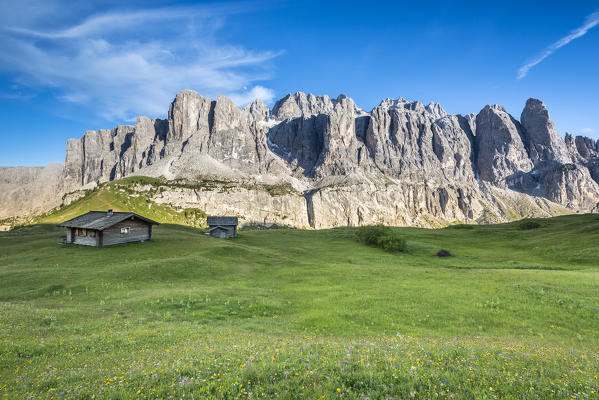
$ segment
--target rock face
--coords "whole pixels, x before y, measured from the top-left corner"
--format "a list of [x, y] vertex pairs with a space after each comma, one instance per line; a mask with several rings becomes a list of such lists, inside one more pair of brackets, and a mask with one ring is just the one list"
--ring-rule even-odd
[[[321, 228], [380, 223], [395, 225], [441, 226], [453, 222], [499, 222], [527, 216], [596, 211], [599, 200], [599, 144], [590, 138], [566, 136], [565, 140], [557, 133], [544, 104], [537, 99], [528, 99], [519, 122], [498, 105], [486, 105], [478, 114], [450, 115], [438, 104], [424, 105], [417, 101], [386, 99], [368, 113], [360, 109], [353, 100], [343, 95], [336, 98], [300, 93], [283, 97], [271, 109], [259, 100], [239, 110], [229, 98], [220, 96], [215, 100], [202, 97], [196, 92], [185, 90], [178, 94], [170, 106], [167, 120], [139, 117], [134, 126], [119, 126], [110, 130], [86, 131], [82, 138], [69, 140], [64, 168], [52, 167], [53, 176], [43, 204], [26, 209], [18, 207], [19, 199], [28, 195], [16, 189], [40, 181], [41, 170], [17, 173], [9, 169], [0, 170], [1, 187], [11, 187], [11, 206], [2, 208], [2, 215], [9, 216], [58, 204], [63, 194], [131, 175], [163, 176], [170, 180], [198, 181], [212, 179], [230, 182], [227, 190], [163, 189], [154, 201], [180, 207], [197, 207], [211, 213], [238, 214], [244, 221], [285, 223], [293, 226]], [[283, 193], [260, 190], [265, 185], [282, 185], [292, 189]]]
[[163, 150], [165, 137], [167, 132], [167, 121], [157, 119], [151, 120], [145, 117], [138, 117], [135, 126], [119, 126], [110, 130], [86, 131], [81, 139], [70, 139], [67, 143], [67, 147], [64, 174], [64, 185], [66, 189], [73, 189], [93, 183], [121, 178], [159, 160], [160, 154]]
[[62, 199], [62, 192], [60, 188], [60, 180], [63, 173], [63, 164], [50, 164], [45, 167], [0, 167], [0, 220], [12, 217], [26, 215], [39, 214], [59, 205]]
[[506, 178], [522, 172], [530, 172], [533, 168], [533, 164], [528, 155], [523, 142], [523, 129], [520, 123], [510, 116], [502, 106], [494, 105], [483, 108], [476, 118], [476, 136], [477, 160], [476, 165], [481, 179], [497, 185], [505, 186]]
[[549, 114], [544, 104], [540, 100], [531, 98], [527, 100], [525, 107], [521, 115], [521, 122], [524, 129], [524, 135], [530, 158], [536, 168], [546, 162], [554, 161], [561, 164], [571, 163], [571, 159], [567, 151], [566, 146], [564, 141], [554, 128], [554, 123], [549, 119]]

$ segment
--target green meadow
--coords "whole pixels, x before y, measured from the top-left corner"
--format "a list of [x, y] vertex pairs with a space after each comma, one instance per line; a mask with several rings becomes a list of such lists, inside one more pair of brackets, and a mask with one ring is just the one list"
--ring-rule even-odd
[[[236, 239], [214, 239], [199, 228], [176, 225], [156, 226], [153, 241], [98, 249], [57, 245], [64, 232], [50, 224], [25, 226], [0, 234], [0, 399], [172, 399], [252, 398], [367, 399], [599, 399], [599, 215], [575, 215], [537, 220], [538, 226], [524, 230], [518, 222], [498, 225], [460, 225], [442, 229], [392, 228], [407, 241], [407, 253], [392, 253], [356, 242], [355, 227], [315, 231], [290, 229], [242, 230]], [[436, 257], [440, 249], [450, 250], [452, 257]]]

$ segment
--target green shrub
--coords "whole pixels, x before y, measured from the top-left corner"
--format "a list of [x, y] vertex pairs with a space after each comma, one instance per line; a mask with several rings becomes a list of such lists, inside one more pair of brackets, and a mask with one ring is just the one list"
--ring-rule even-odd
[[378, 238], [378, 246], [387, 251], [394, 252], [406, 252], [406, 243], [404, 239], [398, 235], [392, 234], [394, 235], [384, 235]]
[[357, 240], [365, 244], [376, 246], [378, 242], [379, 237], [393, 233], [391, 229], [388, 227], [380, 225], [375, 226], [367, 226], [358, 228], [356, 232], [356, 236]]
[[532, 220], [523, 220], [518, 224], [519, 229], [524, 230], [528, 230], [540, 228], [542, 225], [538, 221]]
[[356, 238], [358, 241], [371, 246], [375, 246], [391, 252], [405, 252], [407, 248], [405, 239], [395, 233], [391, 228], [380, 225], [372, 226], [360, 227], [356, 232]]

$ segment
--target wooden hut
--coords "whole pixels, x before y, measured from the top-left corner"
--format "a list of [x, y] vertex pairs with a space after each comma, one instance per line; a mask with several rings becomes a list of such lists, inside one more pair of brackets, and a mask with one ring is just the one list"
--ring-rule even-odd
[[237, 232], [238, 218], [230, 216], [208, 216], [207, 219], [207, 223], [209, 227], [209, 232], [211, 236], [222, 238], [227, 238], [236, 237]]
[[107, 211], [92, 211], [57, 225], [59, 227], [65, 227], [68, 231], [63, 243], [101, 247], [131, 242], [141, 242], [152, 239], [152, 226], [159, 223], [134, 213], [128, 212], [115, 212], [109, 210]]

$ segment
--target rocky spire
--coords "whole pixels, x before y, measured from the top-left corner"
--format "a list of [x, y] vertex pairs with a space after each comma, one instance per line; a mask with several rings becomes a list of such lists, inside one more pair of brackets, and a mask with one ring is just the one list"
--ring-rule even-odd
[[533, 168], [533, 164], [529, 158], [522, 140], [523, 133], [520, 123], [510, 116], [502, 106], [496, 105], [486, 105], [478, 114], [475, 121], [476, 131], [475, 143], [477, 151], [476, 156], [476, 163], [480, 179], [499, 184], [503, 182], [505, 178], [519, 171], [528, 172]]
[[543, 102], [537, 99], [531, 98], [527, 101], [521, 116], [521, 123], [524, 128], [525, 145], [527, 146], [531, 160], [536, 167], [544, 162], [551, 161], [555, 161], [559, 163], [571, 163], [572, 161], [563, 139], [556, 131], [553, 123], [550, 119], [549, 113]]

